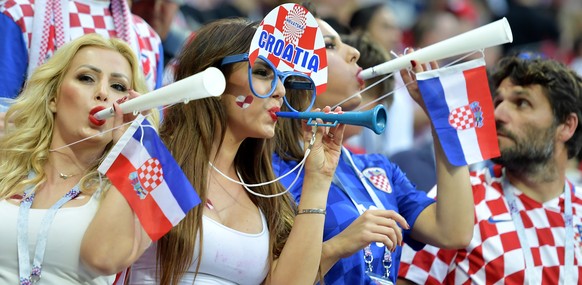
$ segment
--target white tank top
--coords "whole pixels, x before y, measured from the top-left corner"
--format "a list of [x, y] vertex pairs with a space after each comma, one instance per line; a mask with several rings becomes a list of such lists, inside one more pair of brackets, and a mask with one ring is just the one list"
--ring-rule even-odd
[[[204, 216], [202, 224], [204, 233], [203, 240], [204, 249], [198, 274], [194, 281], [197, 259], [193, 262], [188, 270], [182, 277], [179, 284], [184, 285], [197, 284], [260, 284], [265, 278], [269, 269], [268, 259], [269, 249], [269, 233], [265, 217], [261, 211], [262, 231], [257, 234], [250, 234], [237, 231], [227, 227], [212, 219]], [[131, 267], [130, 284], [159, 284], [156, 280], [156, 253], [157, 247], [154, 242], [146, 251]], [[193, 257], [197, 257], [200, 248], [196, 246]]]
[[[115, 276], [100, 276], [90, 272], [87, 267], [83, 266], [80, 261], [80, 248], [82, 239], [89, 224], [95, 215], [99, 205], [97, 198], [84, 196], [90, 199], [85, 205], [77, 207], [68, 207], [59, 209], [49, 230], [42, 270], [41, 280], [36, 285], [69, 284], [84, 284], [107, 285], [112, 284]], [[19, 270], [17, 248], [17, 223], [19, 207], [5, 200], [0, 200], [0, 284], [19, 284]], [[47, 209], [30, 209], [29, 216], [29, 240], [30, 264], [32, 264], [39, 229]]]

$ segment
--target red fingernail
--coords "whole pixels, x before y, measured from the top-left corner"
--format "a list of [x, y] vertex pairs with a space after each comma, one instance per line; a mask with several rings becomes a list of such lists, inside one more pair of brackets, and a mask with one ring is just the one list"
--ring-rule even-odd
[[417, 64], [415, 60], [413, 60], [409, 61], [411, 62], [412, 67], [416, 67]]
[[128, 98], [129, 97], [125, 96], [121, 98], [116, 101], [116, 103], [120, 104], [126, 101], [127, 101]]

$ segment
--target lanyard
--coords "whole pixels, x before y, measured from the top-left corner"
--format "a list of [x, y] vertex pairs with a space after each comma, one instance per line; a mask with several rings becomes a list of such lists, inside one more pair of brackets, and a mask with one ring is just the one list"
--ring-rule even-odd
[[[378, 209], [385, 210], [385, 208], [383, 204], [372, 188], [367, 182], [365, 177], [355, 164], [348, 150], [344, 147], [342, 147], [342, 159], [346, 159], [355, 173]], [[367, 209], [362, 205], [356, 202], [348, 189], [335, 174], [332, 182], [348, 196], [358, 211], [361, 216]], [[377, 282], [383, 282], [378, 280], [379, 278], [373, 275], [373, 268], [372, 263], [374, 259], [370, 245], [367, 245], [364, 249], [364, 260], [367, 266], [366, 268], [366, 272], [371, 278]], [[384, 255], [382, 260], [382, 264], [385, 269], [385, 274], [380, 278], [382, 279], [389, 280], [390, 270], [392, 262], [391, 252], [382, 244], [378, 246], [380, 247], [384, 246]], [[391, 284], [390, 282], [385, 284]]]
[[[528, 280], [527, 284], [541, 284], [539, 277], [534, 271], [535, 268], [531, 251], [527, 238], [522, 220], [518, 209], [515, 195], [513, 193], [513, 187], [506, 178], [504, 172], [503, 187], [504, 194], [508, 202], [509, 208], [518, 236], [525, 260], [526, 265], [525, 276], [527, 276]], [[573, 274], [574, 256], [574, 246], [573, 221], [572, 206], [571, 189], [568, 189], [568, 181], [565, 181], [564, 194], [565, 198], [564, 207], [565, 233], [565, 242], [564, 283], [567, 284], [575, 284], [576, 280], [572, 280], [572, 283], [565, 281], [569, 278], [574, 278]]]
[[[350, 153], [349, 152], [345, 147], [342, 147], [342, 156], [348, 161], [351, 166], [353, 171], [354, 171], [370, 197], [373, 201], [375, 205], [378, 209], [380, 209], [384, 210], [385, 208], [383, 204], [380, 200], [375, 191], [369, 184], [369, 183], [362, 172], [361, 172], [355, 164]], [[364, 212], [360, 212], [361, 215]], [[341, 188], [345, 191], [342, 186]], [[334, 175], [334, 179], [335, 181], [335, 177]], [[352, 200], [354, 203], [353, 199]]]
[[30, 260], [28, 230], [28, 216], [36, 193], [28, 194], [30, 189], [24, 192], [25, 198], [20, 202], [19, 211], [17, 226], [17, 237], [20, 284], [25, 285], [34, 284], [40, 280], [45, 250], [48, 237], [48, 231], [58, 210], [67, 202], [78, 196], [80, 192], [78, 184], [68, 192], [49, 208], [42, 221], [41, 227], [39, 231], [35, 251], [34, 260], [31, 269]]

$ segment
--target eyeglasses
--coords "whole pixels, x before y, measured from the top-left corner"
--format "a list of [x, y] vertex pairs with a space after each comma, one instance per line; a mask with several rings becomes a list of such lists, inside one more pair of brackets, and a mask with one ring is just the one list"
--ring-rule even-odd
[[[277, 86], [278, 78], [282, 82], [286, 90], [286, 94], [284, 98], [285, 105], [292, 111], [296, 112], [309, 111], [313, 107], [315, 100], [316, 85], [312, 79], [307, 75], [303, 73], [294, 71], [290, 71], [280, 72], [266, 57], [259, 56], [256, 60], [253, 66], [249, 63], [248, 68], [248, 79], [251, 91], [256, 97], [265, 98], [272, 96]], [[248, 53], [226, 56], [221, 62], [221, 66], [229, 64], [241, 62], [249, 60]]]

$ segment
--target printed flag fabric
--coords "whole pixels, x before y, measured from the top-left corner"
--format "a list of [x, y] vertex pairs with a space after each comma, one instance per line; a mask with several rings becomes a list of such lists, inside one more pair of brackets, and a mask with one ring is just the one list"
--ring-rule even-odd
[[179, 223], [185, 216], [187, 212], [200, 203], [200, 199], [195, 190], [188, 180], [175, 160], [160, 139], [155, 130], [141, 114], [130, 126], [105, 159], [98, 169], [100, 173], [107, 176], [111, 182], [122, 194], [138, 217], [144, 229], [153, 241], [157, 240]]
[[496, 132], [493, 105], [487, 78], [484, 59], [480, 58], [471, 61], [440, 69], [420, 73], [416, 75], [418, 85], [430, 117], [447, 158], [452, 165], [459, 166], [471, 164], [492, 158], [500, 155]]

